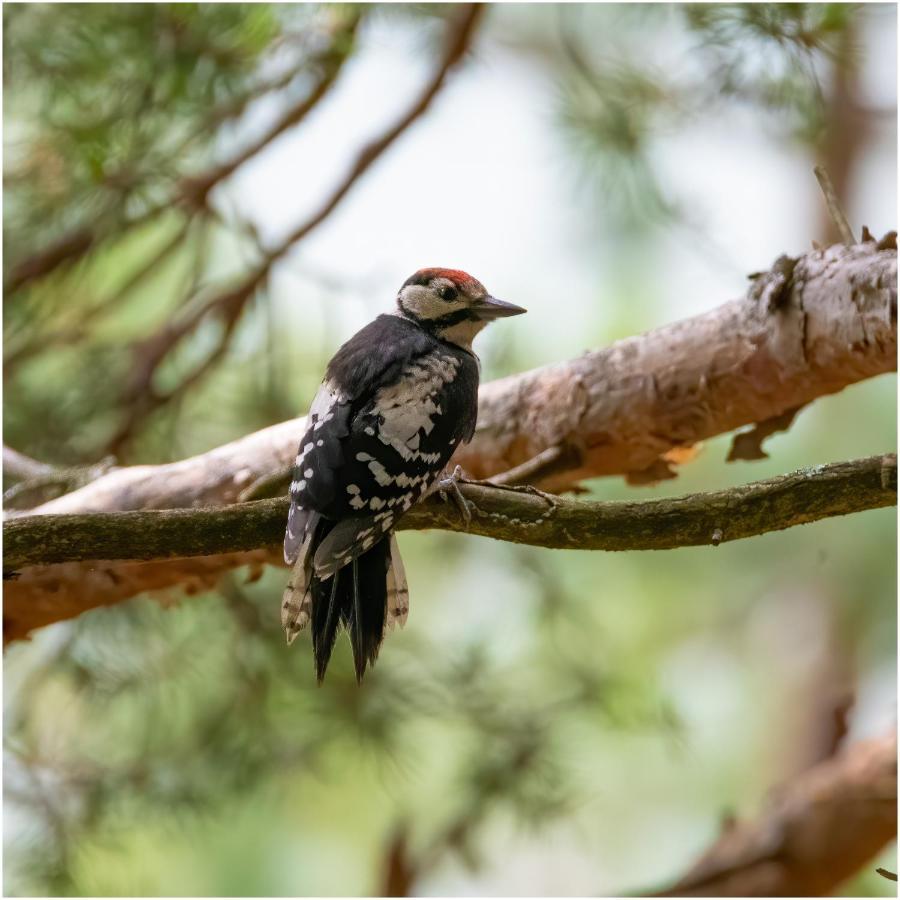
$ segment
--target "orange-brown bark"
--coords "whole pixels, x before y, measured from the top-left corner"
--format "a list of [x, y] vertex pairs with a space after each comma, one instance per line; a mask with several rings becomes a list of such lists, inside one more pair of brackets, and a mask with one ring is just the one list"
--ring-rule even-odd
[[737, 896], [741, 897], [826, 896], [878, 854], [897, 833], [897, 736], [893, 732], [878, 739], [852, 745], [842, 753], [816, 766], [777, 793], [759, 818], [729, 825], [712, 847], [679, 882], [658, 895], [662, 896]]
[[634, 481], [665, 476], [670, 452], [749, 424], [767, 422], [855, 382], [896, 369], [896, 253], [870, 243], [848, 248], [839, 245], [800, 257], [787, 278], [776, 269], [757, 279], [746, 297], [696, 317], [668, 325], [573, 360], [485, 385], [480, 395], [479, 422], [475, 440], [461, 452], [457, 461], [476, 476], [482, 478], [515, 466], [555, 445], [580, 449], [582, 463], [543, 481], [551, 491], [592, 476], [624, 474]]

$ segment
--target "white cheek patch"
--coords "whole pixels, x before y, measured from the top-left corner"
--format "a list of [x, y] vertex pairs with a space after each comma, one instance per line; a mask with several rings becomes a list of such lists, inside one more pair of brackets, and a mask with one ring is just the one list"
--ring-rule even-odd
[[[419, 285], [411, 285], [404, 289], [400, 297], [403, 307], [408, 312], [423, 320], [436, 319], [454, 312], [468, 308], [469, 302], [460, 296], [448, 301], [441, 299], [431, 288]], [[447, 281], [445, 287], [453, 287], [452, 283]], [[438, 287], [442, 283], [438, 282]]]
[[421, 312], [418, 313], [422, 319], [436, 319], [460, 310], [467, 308], [468, 304], [462, 300], [444, 301], [429, 294], [429, 298], [423, 303]]

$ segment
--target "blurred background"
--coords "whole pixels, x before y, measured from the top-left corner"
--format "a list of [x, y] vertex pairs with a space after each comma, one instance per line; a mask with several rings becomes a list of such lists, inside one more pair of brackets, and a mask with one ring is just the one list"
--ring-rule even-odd
[[[404, 278], [423, 265], [463, 268], [530, 314], [479, 339], [485, 380], [545, 364], [714, 307], [745, 292], [746, 274], [836, 237], [811, 168], [827, 166], [852, 226], [879, 236], [896, 224], [896, 11], [893, 5], [499, 5], [484, 9], [466, 57], [420, 116], [327, 208], [366, 143], [387, 133], [435, 75], [459, 5], [59, 5], [4, 5], [4, 443], [79, 477], [96, 465], [177, 460], [305, 411], [335, 347], [390, 304]], [[340, 639], [325, 686], [316, 688], [308, 637], [285, 649], [277, 612], [286, 571], [270, 568], [253, 584], [237, 571], [207, 596], [134, 600], [44, 629], [6, 651], [4, 665], [4, 893], [13, 895], [602, 894], [656, 890], [680, 877], [714, 840], [727, 816], [754, 817], [770, 791], [832, 753], [840, 742], [879, 734], [896, 722], [896, 514], [888, 508], [713, 548], [618, 554], [549, 551], [436, 532], [401, 534], [413, 602], [408, 628], [389, 638], [377, 667], [358, 690], [346, 640]], [[647, 498], [744, 483], [804, 466], [890, 451], [896, 447], [896, 379], [885, 376], [816, 402], [767, 444], [769, 460], [725, 464], [729, 437], [712, 440], [676, 480], [638, 489], [611, 478], [589, 482], [590, 498]], [[848, 895], [895, 894], [874, 866], [897, 870], [893, 846], [843, 888]], [[7, 482], [7, 505], [36, 505]], [[208, 303], [236, 284], [230, 303]]]

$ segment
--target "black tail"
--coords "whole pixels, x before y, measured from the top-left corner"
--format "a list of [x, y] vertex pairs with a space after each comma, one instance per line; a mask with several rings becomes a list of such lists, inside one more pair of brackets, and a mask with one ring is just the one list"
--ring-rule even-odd
[[[368, 665], [375, 664], [384, 635], [387, 606], [387, 571], [390, 559], [390, 544], [388, 539], [384, 539], [369, 550], [339, 570], [331, 578], [321, 580], [313, 574], [310, 583], [312, 607], [311, 612], [312, 639], [317, 678], [322, 683], [332, 654], [339, 626], [343, 625], [349, 633], [353, 652], [357, 680], [361, 681]], [[324, 519], [313, 543], [312, 553], [326, 536], [333, 524]]]

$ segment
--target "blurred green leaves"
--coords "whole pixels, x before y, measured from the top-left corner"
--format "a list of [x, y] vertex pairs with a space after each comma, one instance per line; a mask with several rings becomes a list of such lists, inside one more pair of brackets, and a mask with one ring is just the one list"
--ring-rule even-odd
[[[648, 5], [641, 16], [627, 14], [620, 6], [592, 9], [576, 5], [558, 8], [559, 33], [565, 64], [559, 86], [559, 122], [596, 190], [599, 205], [611, 219], [637, 229], [653, 224], [684, 222], [689, 198], [679, 197], [676, 186], [661, 187], [656, 161], [656, 145], [676, 130], [718, 114], [724, 107], [737, 101], [750, 106], [760, 122], [773, 121], [782, 134], [815, 148], [823, 141], [827, 101], [820, 83], [832, 67], [853, 67], [858, 62], [849, 47], [854, 6], [847, 4], [716, 4]], [[678, 19], [683, 20], [685, 47], [677, 64], [671, 54], [659, 53], [663, 35], [671, 32]], [[602, 35], [598, 41], [586, 42], [585, 34]]]
[[119, 223], [148, 211], [177, 172], [197, 151], [189, 137], [195, 134], [207, 142], [211, 133], [197, 133], [193, 123], [246, 88], [257, 71], [260, 57], [279, 32], [274, 8], [257, 4], [107, 4], [102, 6], [34, 4], [5, 10], [4, 78], [7, 91], [6, 118], [13, 138], [7, 147], [6, 261], [8, 267], [37, 245], [46, 245], [67, 231], [88, 227], [94, 230], [108, 219]]

